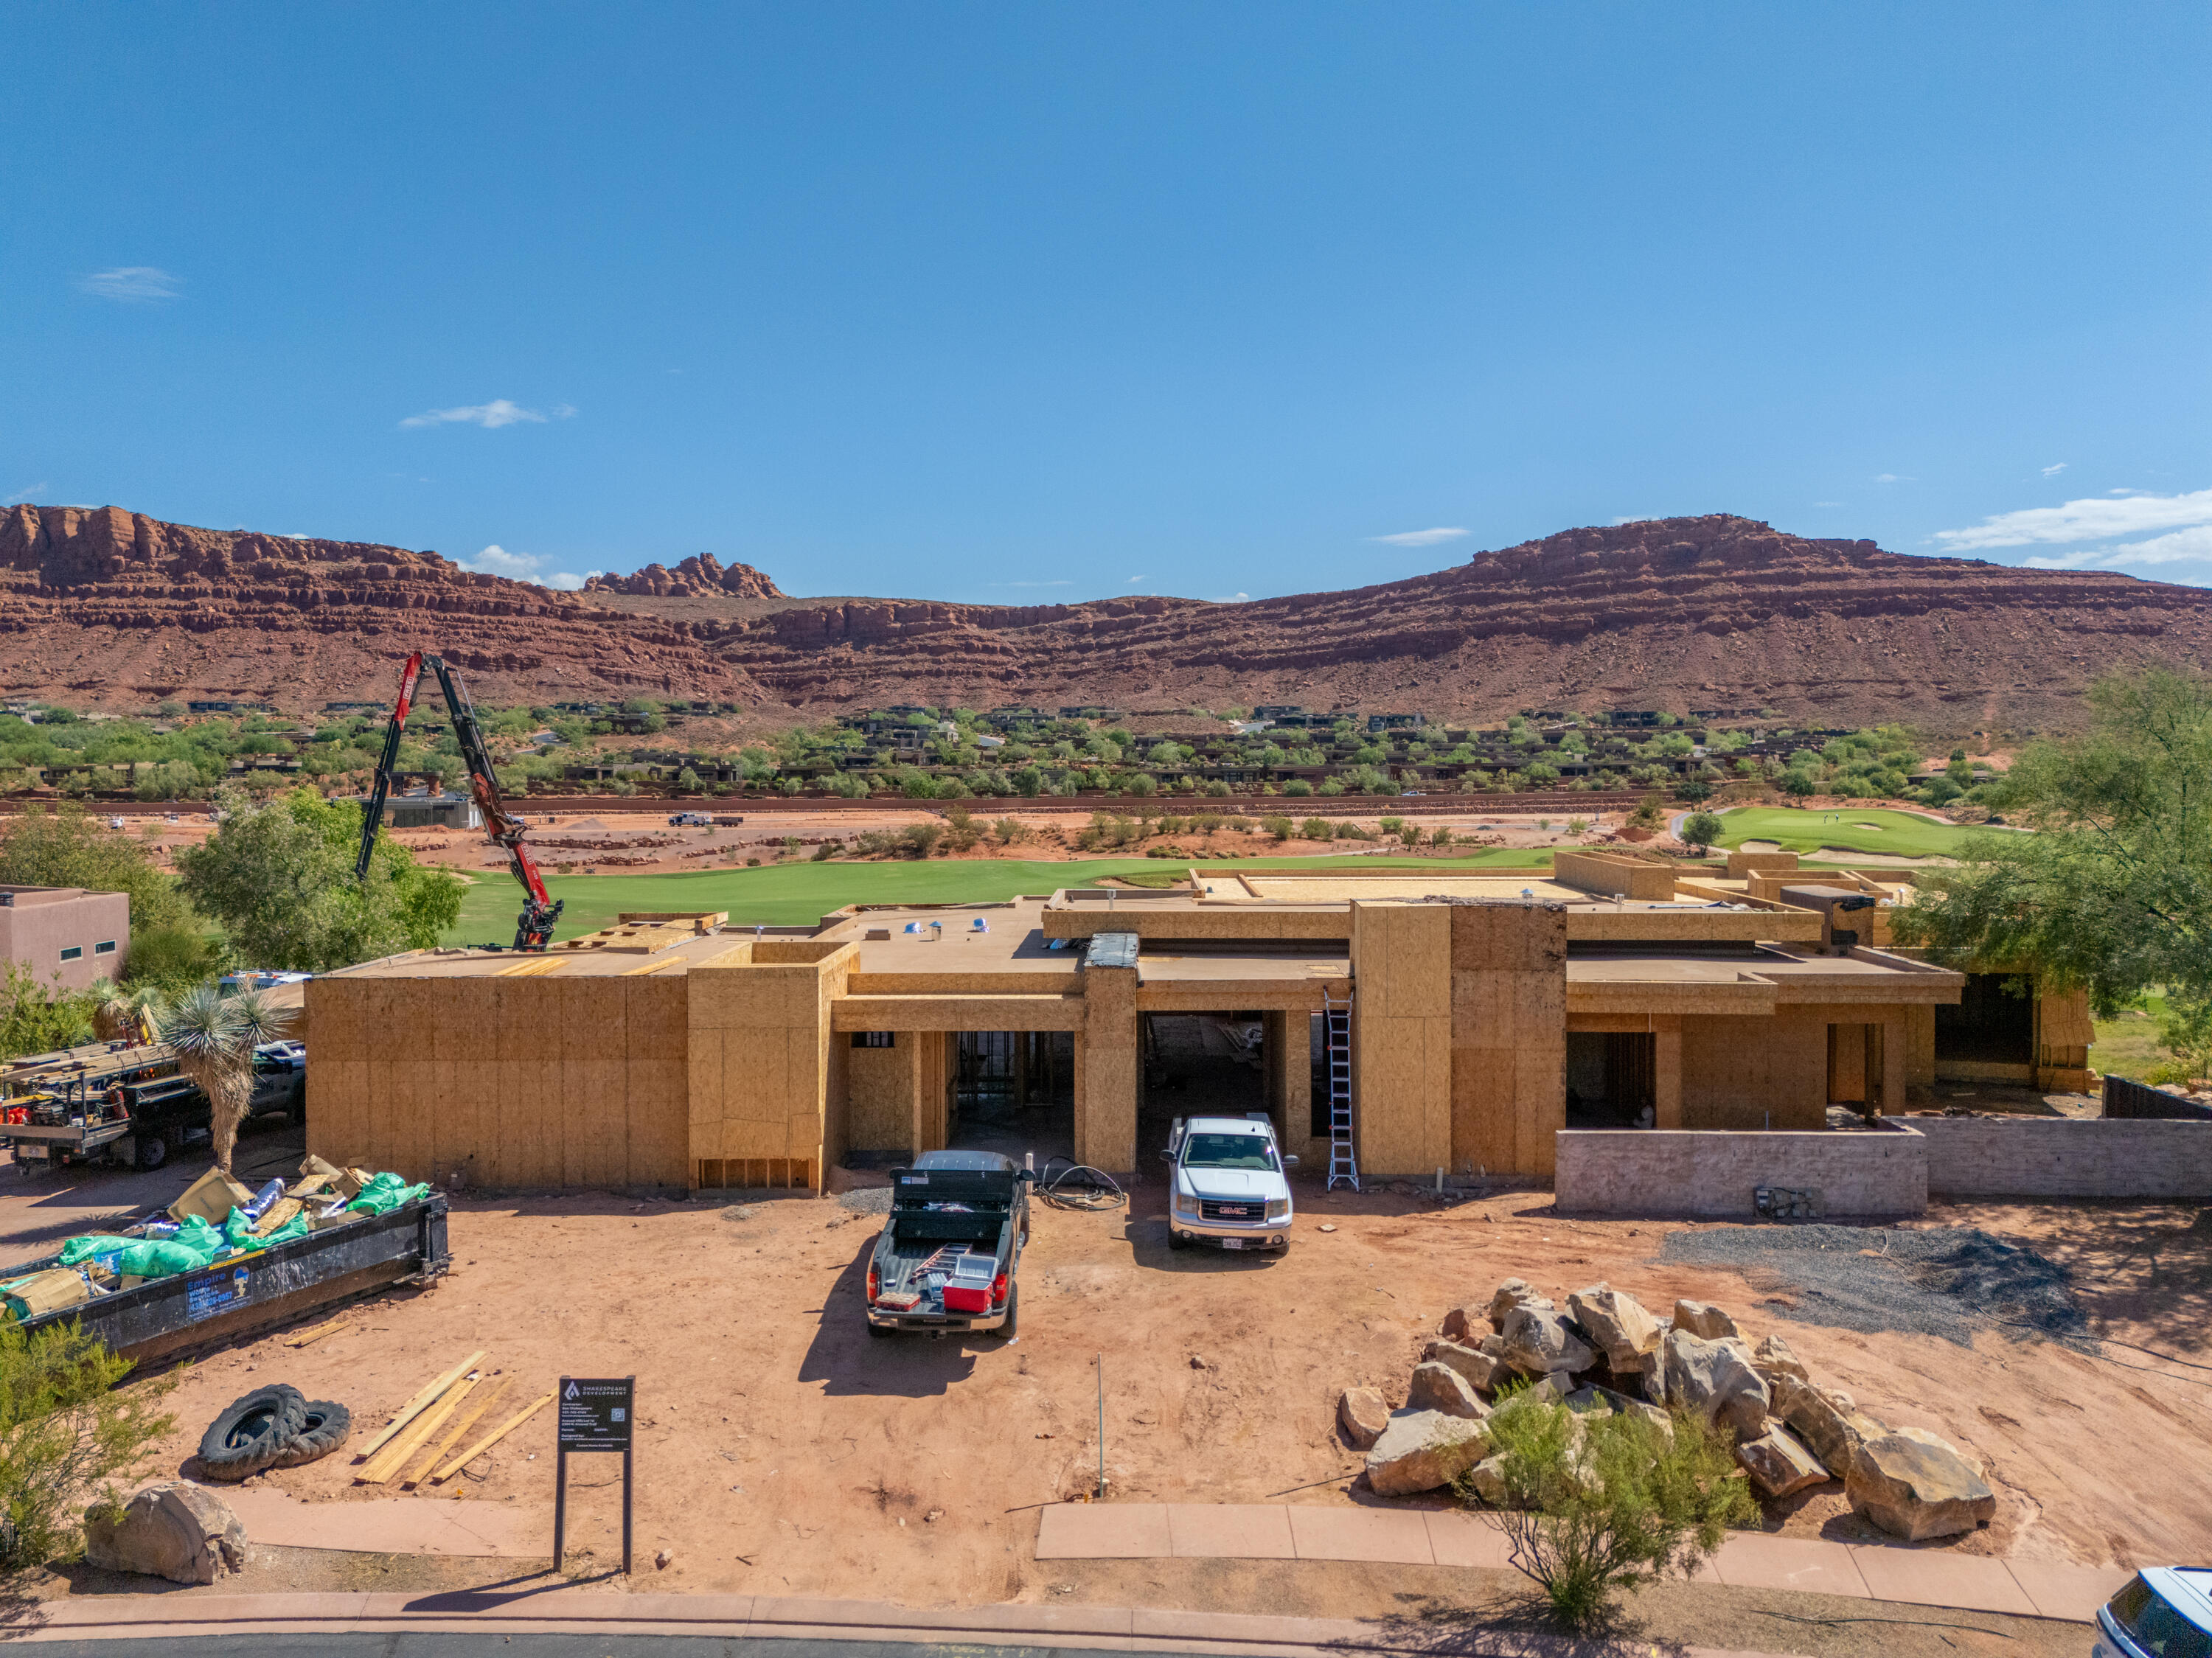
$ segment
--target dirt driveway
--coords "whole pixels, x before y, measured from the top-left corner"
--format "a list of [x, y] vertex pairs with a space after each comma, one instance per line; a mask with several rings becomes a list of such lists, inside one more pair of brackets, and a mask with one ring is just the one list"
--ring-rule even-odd
[[[1303, 1182], [1297, 1244], [1281, 1259], [1168, 1251], [1157, 1183], [1139, 1189], [1134, 1214], [1038, 1210], [1023, 1271], [1019, 1339], [868, 1339], [857, 1310], [865, 1260], [880, 1221], [830, 1197], [652, 1202], [615, 1196], [461, 1198], [453, 1206], [453, 1276], [433, 1292], [396, 1294], [361, 1307], [348, 1329], [296, 1351], [265, 1338], [185, 1371], [166, 1466], [181, 1469], [201, 1427], [217, 1407], [255, 1383], [281, 1380], [349, 1405], [369, 1430], [436, 1373], [480, 1346], [524, 1398], [550, 1389], [561, 1372], [639, 1376], [638, 1551], [674, 1555], [655, 1588], [854, 1594], [921, 1604], [1046, 1598], [1057, 1578], [1032, 1559], [1038, 1505], [1085, 1494], [1097, 1479], [1101, 1365], [1109, 1490], [1115, 1499], [1371, 1503], [1332, 1421], [1336, 1389], [1364, 1382], [1401, 1398], [1410, 1364], [1446, 1309], [1516, 1275], [1558, 1294], [1602, 1278], [1661, 1308], [1683, 1295], [1735, 1309], [1752, 1337], [1779, 1328], [1814, 1372], [1890, 1423], [1931, 1428], [1986, 1461], [2001, 1502], [1996, 1525], [1954, 1546], [1967, 1552], [2122, 1564], [2212, 1557], [2203, 1471], [2212, 1465], [2212, 1225], [2192, 1206], [1972, 1207], [1930, 1217], [2039, 1248], [2076, 1272], [2100, 1333], [2139, 1345], [2088, 1354], [1984, 1333], [1971, 1348], [1923, 1336], [1834, 1329], [1783, 1319], [1786, 1297], [1727, 1270], [1654, 1260], [1669, 1224], [1562, 1220], [1544, 1193], [1507, 1193], [1440, 1208], [1407, 1193], [1327, 1196]], [[552, 1475], [552, 1418], [544, 1413], [430, 1500], [548, 1504]], [[575, 1464], [571, 1526], [587, 1570], [618, 1549], [614, 1468]], [[1772, 1530], [1865, 1537], [1832, 1486], [1769, 1516]], [[295, 1496], [334, 1502], [395, 1494], [352, 1485], [346, 1458], [266, 1477]], [[0, 1233], [49, 1235], [58, 1215], [13, 1181], [0, 1187]]]

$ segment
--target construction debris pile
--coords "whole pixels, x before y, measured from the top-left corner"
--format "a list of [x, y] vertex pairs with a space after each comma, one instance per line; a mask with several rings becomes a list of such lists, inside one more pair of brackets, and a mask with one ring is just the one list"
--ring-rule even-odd
[[509, 1375], [480, 1395], [477, 1389], [492, 1376], [481, 1367], [487, 1352], [479, 1349], [430, 1382], [407, 1401], [361, 1453], [354, 1474], [355, 1484], [417, 1485], [443, 1483], [541, 1410], [555, 1397], [548, 1391], [491, 1426], [461, 1449], [464, 1436], [504, 1403], [515, 1378]]
[[1883, 1530], [1912, 1541], [1972, 1531], [1994, 1517], [1996, 1499], [1976, 1463], [1939, 1437], [1912, 1427], [1889, 1428], [1858, 1409], [1849, 1394], [1817, 1385], [1779, 1334], [1749, 1342], [1727, 1312], [1709, 1303], [1680, 1300], [1664, 1318], [1601, 1282], [1570, 1294], [1564, 1311], [1520, 1278], [1509, 1278], [1484, 1303], [1455, 1308], [1412, 1373], [1403, 1407], [1393, 1411], [1376, 1388], [1346, 1388], [1339, 1399], [1339, 1425], [1352, 1446], [1367, 1452], [1366, 1478], [1380, 1496], [1411, 1495], [1459, 1483], [1493, 1505], [1505, 1499], [1501, 1457], [1492, 1455], [1487, 1422], [1494, 1409], [1522, 1407], [1523, 1400], [1582, 1414], [1638, 1412], [1670, 1434], [1675, 1415], [1693, 1415], [1734, 1435], [1737, 1462], [1760, 1496], [1777, 1500], [1840, 1478], [1852, 1508]]
[[151, 1280], [237, 1262], [276, 1245], [392, 1210], [428, 1193], [427, 1185], [408, 1185], [397, 1175], [336, 1167], [309, 1155], [292, 1184], [273, 1179], [257, 1193], [213, 1167], [166, 1210], [128, 1223], [114, 1231], [67, 1238], [58, 1255], [0, 1281], [0, 1305], [7, 1317], [21, 1320], [136, 1288]]

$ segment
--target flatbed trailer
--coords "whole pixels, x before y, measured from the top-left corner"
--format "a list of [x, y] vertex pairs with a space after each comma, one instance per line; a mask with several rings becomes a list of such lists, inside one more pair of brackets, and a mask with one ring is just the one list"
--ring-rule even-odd
[[[163, 1277], [23, 1319], [27, 1331], [75, 1321], [142, 1369], [171, 1363], [397, 1285], [422, 1285], [441, 1277], [450, 1266], [447, 1198], [434, 1191], [381, 1215], [365, 1214], [301, 1237], [213, 1263], [205, 1268]], [[11, 1280], [60, 1265], [57, 1255], [0, 1270], [0, 1280]]]
[[[211, 1124], [211, 1108], [198, 1084], [179, 1072], [173, 1053], [162, 1044], [115, 1042], [32, 1056], [0, 1067], [0, 1143], [11, 1146], [19, 1172], [92, 1162], [115, 1162], [147, 1170], [160, 1167], [190, 1139], [203, 1136]], [[255, 1084], [247, 1114], [283, 1109], [299, 1114], [305, 1102], [305, 1053], [297, 1042], [275, 1042], [255, 1051]]]

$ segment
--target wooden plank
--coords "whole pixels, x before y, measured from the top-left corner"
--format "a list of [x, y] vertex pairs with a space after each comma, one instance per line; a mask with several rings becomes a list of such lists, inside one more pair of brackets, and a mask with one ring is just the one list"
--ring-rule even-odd
[[349, 1327], [352, 1321], [341, 1317], [307, 1329], [285, 1339], [283, 1345], [290, 1348], [300, 1348]]
[[403, 1479], [401, 1484], [420, 1485], [431, 1470], [448, 1455], [473, 1424], [499, 1403], [511, 1387], [514, 1378], [510, 1376], [504, 1378], [467, 1412], [457, 1415], [444, 1438], [425, 1455], [410, 1478]]
[[408, 1460], [432, 1438], [478, 1383], [476, 1378], [458, 1382], [445, 1395], [355, 1476], [356, 1483], [386, 1483], [400, 1471]]
[[443, 1481], [495, 1443], [552, 1400], [555, 1395], [549, 1391], [433, 1474], [433, 1483]]
[[409, 1400], [382, 1431], [358, 1454], [364, 1461], [372, 1456], [486, 1357], [486, 1350], [480, 1350], [470, 1355]]

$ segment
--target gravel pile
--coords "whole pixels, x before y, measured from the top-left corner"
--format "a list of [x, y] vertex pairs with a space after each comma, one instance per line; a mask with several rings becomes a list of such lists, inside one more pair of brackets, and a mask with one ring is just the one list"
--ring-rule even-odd
[[2040, 1337], [2085, 1351], [2094, 1350], [2097, 1340], [2073, 1300], [2068, 1272], [2046, 1258], [1977, 1229], [1899, 1230], [1816, 1224], [1729, 1228], [1668, 1234], [1657, 1259], [1670, 1263], [1725, 1266], [1741, 1272], [1756, 1290], [1791, 1297], [1773, 1306], [1784, 1318], [1867, 1333], [1900, 1331], [1936, 1336], [1965, 1346], [1977, 1331], [1995, 1328], [2020, 1339]]
[[836, 1201], [843, 1208], [856, 1214], [872, 1215], [887, 1215], [891, 1209], [892, 1189], [888, 1186], [854, 1189], [838, 1194]]

